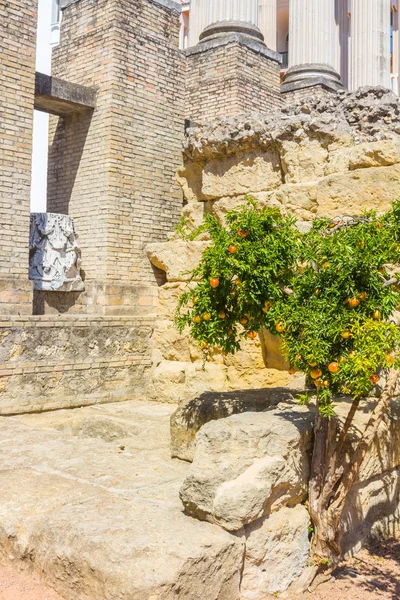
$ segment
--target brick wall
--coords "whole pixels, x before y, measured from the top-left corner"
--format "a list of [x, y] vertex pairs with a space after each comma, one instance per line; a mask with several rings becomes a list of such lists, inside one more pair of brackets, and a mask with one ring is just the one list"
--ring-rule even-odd
[[0, 46], [0, 75], [1, 79], [0, 92], [0, 314], [15, 312], [25, 313], [30, 310], [31, 286], [28, 281], [29, 224], [30, 201], [31, 164], [33, 117], [36, 37], [37, 0], [8, 0], [0, 3], [0, 21], [1, 25]]
[[143, 397], [149, 374], [151, 362], [151, 347], [152, 319], [142, 317], [89, 317], [73, 316], [5, 317], [0, 319], [0, 415], [41, 411], [75, 407], [99, 403], [119, 401]]
[[[216, 117], [231, 117], [246, 111], [264, 111], [281, 105], [282, 101], [280, 95], [280, 77], [279, 62], [268, 56], [269, 52], [265, 46], [265, 54], [250, 47], [235, 41], [223, 43], [221, 40], [218, 44], [205, 42], [187, 51], [186, 106], [186, 117], [196, 122], [209, 121]], [[263, 45], [257, 42], [257, 46], [260, 50]]]
[[98, 88], [97, 104], [93, 116], [59, 118], [53, 121], [49, 165], [48, 211], [70, 214], [74, 218], [81, 248], [86, 281], [126, 285], [138, 282], [156, 283], [155, 276], [144, 251], [144, 246], [151, 241], [165, 240], [179, 218], [183, 199], [174, 175], [181, 162], [181, 151], [184, 129], [184, 56], [179, 50], [179, 12], [170, 0], [100, 0], [94, 4], [91, 0], [81, 0], [68, 6], [63, 12], [61, 43], [53, 54], [53, 74], [73, 82]]

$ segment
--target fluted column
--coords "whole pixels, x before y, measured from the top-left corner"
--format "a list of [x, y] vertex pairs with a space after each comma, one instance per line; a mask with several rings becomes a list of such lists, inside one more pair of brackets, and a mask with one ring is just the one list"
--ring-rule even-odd
[[218, 22], [228, 20], [252, 23], [254, 25], [258, 25], [259, 0], [208, 0], [207, 25]]
[[258, 26], [264, 36], [265, 43], [269, 49], [276, 50], [277, 38], [277, 0], [259, 0], [259, 19]]
[[352, 90], [366, 85], [390, 87], [390, 20], [391, 0], [358, 0], [353, 2], [351, 18], [351, 53], [350, 86]]
[[289, 68], [286, 74], [282, 91], [289, 91], [314, 85], [322, 85], [331, 89], [337, 89], [341, 86], [340, 77], [335, 68], [337, 61], [337, 46], [339, 41], [336, 23], [336, 1], [330, 0], [290, 0], [289, 23]]
[[336, 0], [336, 14], [335, 18], [336, 22], [338, 43], [336, 45], [337, 53], [336, 64], [334, 65], [336, 69], [340, 74], [343, 85], [347, 88], [349, 84], [349, 59], [350, 37], [349, 1], [350, 0]]
[[335, 4], [334, 0], [299, 0], [291, 0], [289, 16], [289, 66], [314, 63], [327, 64], [334, 68], [336, 62], [335, 15]]
[[188, 43], [189, 47], [194, 46], [199, 42], [199, 37], [201, 33], [204, 29], [209, 23], [207, 20], [208, 4], [208, 0], [191, 0], [190, 9], [189, 24], [189, 28]]

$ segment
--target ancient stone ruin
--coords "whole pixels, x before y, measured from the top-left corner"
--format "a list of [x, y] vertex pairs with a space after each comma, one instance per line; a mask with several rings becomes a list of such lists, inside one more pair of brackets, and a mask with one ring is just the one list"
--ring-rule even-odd
[[[400, 194], [400, 99], [384, 87], [362, 87], [354, 93], [314, 83], [303, 93], [280, 87], [280, 56], [266, 46], [258, 29], [229, 22], [206, 29], [199, 44], [185, 51], [179, 49], [180, 6], [170, 0], [64, 0], [61, 43], [53, 52], [53, 77], [35, 73], [36, 0], [9, 0], [0, 13], [9, 25], [1, 50], [6, 58], [6, 85], [1, 88], [0, 177], [1, 236], [0, 287], [0, 438], [3, 446], [0, 486], [0, 558], [40, 575], [69, 600], [149, 599], [263, 600], [267, 594], [285, 592], [309, 562], [309, 518], [306, 506], [314, 411], [297, 405], [296, 394], [304, 388], [304, 378], [291, 374], [276, 339], [266, 335], [249, 342], [234, 357], [215, 350], [205, 366], [201, 349], [173, 323], [179, 295], [191, 285], [189, 273], [210, 243], [206, 235], [192, 242], [173, 231], [182, 216], [188, 229], [199, 226], [207, 212], [223, 223], [226, 213], [252, 195], [260, 206], [274, 206], [297, 217], [304, 230], [316, 216], [356, 215], [370, 208], [384, 212]], [[344, 518], [346, 553], [356, 552], [371, 534], [388, 535], [399, 528], [400, 435], [398, 407], [393, 405], [392, 418], [382, 426], [349, 499]], [[50, 113], [48, 212], [29, 214], [33, 107]], [[368, 415], [361, 411], [346, 450], [349, 454]]]

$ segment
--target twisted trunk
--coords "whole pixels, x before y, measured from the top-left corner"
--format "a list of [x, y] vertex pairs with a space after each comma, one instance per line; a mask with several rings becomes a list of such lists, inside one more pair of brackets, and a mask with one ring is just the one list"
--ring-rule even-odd
[[308, 567], [293, 588], [293, 591], [304, 591], [309, 588], [316, 576], [320, 574], [330, 574], [336, 567], [342, 558], [341, 550], [342, 528], [342, 518], [347, 496], [356, 481], [363, 461], [374, 440], [384, 416], [388, 411], [395, 392], [400, 373], [392, 368], [388, 375], [386, 386], [373, 411], [362, 435], [352, 455], [352, 460], [346, 465], [344, 459], [343, 451], [347, 437], [359, 405], [360, 399], [354, 400], [342, 429], [338, 436], [335, 421], [326, 419], [318, 409], [314, 432], [314, 442], [309, 489], [309, 511], [313, 526], [312, 551], [312, 566]]

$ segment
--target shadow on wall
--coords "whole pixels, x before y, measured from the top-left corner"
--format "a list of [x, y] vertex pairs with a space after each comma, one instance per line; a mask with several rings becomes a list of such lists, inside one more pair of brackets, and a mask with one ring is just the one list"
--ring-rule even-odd
[[86, 111], [64, 116], [58, 118], [52, 142], [49, 151], [48, 184], [48, 194], [47, 205], [48, 211], [69, 215], [69, 206], [88, 133], [90, 128], [93, 112]]

